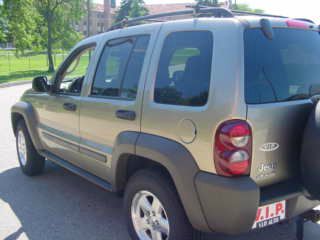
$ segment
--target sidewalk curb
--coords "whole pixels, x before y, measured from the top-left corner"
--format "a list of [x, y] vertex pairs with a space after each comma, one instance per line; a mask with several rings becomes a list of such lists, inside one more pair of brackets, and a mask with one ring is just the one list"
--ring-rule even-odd
[[0, 84], [0, 88], [4, 88], [16, 86], [21, 85], [32, 83], [32, 80], [26, 80], [24, 81], [17, 81], [13, 82], [3, 83]]

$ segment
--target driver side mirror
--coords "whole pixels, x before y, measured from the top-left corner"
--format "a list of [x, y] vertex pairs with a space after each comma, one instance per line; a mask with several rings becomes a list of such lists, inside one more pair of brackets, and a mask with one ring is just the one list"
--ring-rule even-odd
[[37, 92], [48, 92], [50, 87], [48, 84], [48, 81], [46, 76], [38, 76], [33, 79], [32, 86], [33, 90]]

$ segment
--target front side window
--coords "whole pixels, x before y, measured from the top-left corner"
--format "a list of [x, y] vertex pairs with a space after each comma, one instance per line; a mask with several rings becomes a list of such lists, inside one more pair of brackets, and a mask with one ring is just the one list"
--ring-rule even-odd
[[80, 95], [82, 87], [83, 81], [87, 72], [90, 61], [94, 51], [95, 47], [89, 47], [79, 51], [72, 59], [67, 66], [61, 66], [65, 69], [60, 73], [58, 74], [57, 85], [57, 92], [64, 94], [71, 94]]
[[154, 98], [155, 102], [165, 104], [192, 106], [202, 106], [206, 104], [208, 98], [210, 82], [212, 61], [213, 41], [212, 33], [208, 31], [193, 31], [188, 32], [178, 32], [170, 34], [165, 41], [162, 51], [155, 85]]
[[149, 40], [149, 36], [138, 36], [136, 37], [113, 40], [106, 45], [98, 65], [91, 93], [92, 96], [109, 97], [116, 97], [128, 99], [135, 99], [136, 97], [139, 81]]

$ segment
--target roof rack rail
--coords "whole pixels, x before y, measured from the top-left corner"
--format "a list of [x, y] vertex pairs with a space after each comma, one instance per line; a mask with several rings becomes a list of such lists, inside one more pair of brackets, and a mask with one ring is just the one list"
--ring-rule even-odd
[[138, 25], [140, 23], [144, 21], [159, 21], [158, 18], [170, 17], [188, 15], [199, 16], [203, 15], [207, 16], [211, 16], [219, 18], [229, 18], [234, 17], [233, 13], [227, 9], [219, 7], [208, 7], [197, 4], [192, 6], [186, 6], [189, 8], [193, 8], [189, 10], [184, 10], [172, 12], [163, 13], [138, 17], [130, 19], [124, 19], [124, 20], [120, 22], [115, 24], [110, 28], [106, 31], [109, 31], [121, 28], [128, 26]]
[[258, 13], [243, 11], [235, 10], [230, 11], [235, 15], [248, 15], [246, 16], [250, 15], [254, 16], [269, 17], [283, 18], [287, 18], [289, 17], [279, 15], [267, 14], [262, 13]]
[[[106, 31], [110, 31], [130, 26], [138, 25], [144, 22], [162, 22], [166, 20], [158, 20], [166, 17], [171, 17], [189, 15], [196, 17], [210, 16], [218, 18], [230, 18], [243, 15], [250, 16], [272, 17], [279, 18], [288, 19], [289, 17], [278, 15], [251, 12], [235, 10], [230, 10], [225, 8], [219, 7], [215, 7], [199, 4], [195, 4], [191, 5], [187, 5], [186, 7], [191, 9], [164, 13], [149, 15], [134, 18], [130, 19], [126, 18], [120, 22], [113, 25]], [[314, 23], [314, 22], [308, 19], [303, 19], [301, 18], [296, 20], [304, 21]]]

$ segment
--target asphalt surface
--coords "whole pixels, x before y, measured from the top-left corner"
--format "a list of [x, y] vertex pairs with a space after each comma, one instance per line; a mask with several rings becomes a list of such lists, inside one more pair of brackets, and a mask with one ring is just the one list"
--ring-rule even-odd
[[[92, 240], [129, 240], [122, 212], [122, 199], [101, 189], [79, 177], [51, 163], [47, 163], [45, 174], [32, 178], [24, 176], [19, 170], [15, 147], [15, 140], [11, 130], [10, 117], [10, 108], [18, 99], [24, 90], [30, 87], [30, 85], [24, 85], [0, 89], [0, 240], [16, 240], [21, 239], [44, 240]], [[219, 235], [208, 235], [206, 239], [213, 240], [295, 240], [295, 224], [291, 224], [284, 224], [236, 237], [230, 237]], [[304, 240], [315, 240], [320, 239], [320, 228], [317, 224], [307, 223]]]

